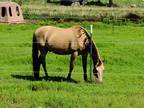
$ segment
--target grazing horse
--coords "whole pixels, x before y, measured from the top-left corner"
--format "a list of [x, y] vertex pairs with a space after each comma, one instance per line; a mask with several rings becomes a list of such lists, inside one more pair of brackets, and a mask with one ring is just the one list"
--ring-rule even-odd
[[[70, 80], [72, 71], [73, 70], [75, 61], [77, 56], [80, 55], [82, 56], [82, 60], [84, 75], [84, 80], [87, 81], [87, 59], [88, 53], [90, 53], [92, 58], [93, 62], [93, 74], [95, 75], [96, 79], [98, 82], [102, 82], [102, 78], [104, 67], [102, 60], [101, 61], [100, 56], [95, 44], [94, 43], [91, 39], [89, 33], [88, 34], [87, 30], [80, 26], [73, 26], [69, 28], [61, 28], [50, 26], [44, 26], [39, 28], [34, 32], [33, 36], [32, 49], [33, 69], [33, 77], [34, 79], [38, 79], [39, 77], [40, 65], [42, 64], [45, 74], [47, 80], [48, 76], [48, 75], [46, 67], [46, 56], [47, 52], [52, 52], [58, 54], [64, 55], [69, 54], [71, 55], [70, 60], [69, 72], [67, 78], [69, 80]], [[89, 52], [91, 52], [92, 49], [92, 54]]]

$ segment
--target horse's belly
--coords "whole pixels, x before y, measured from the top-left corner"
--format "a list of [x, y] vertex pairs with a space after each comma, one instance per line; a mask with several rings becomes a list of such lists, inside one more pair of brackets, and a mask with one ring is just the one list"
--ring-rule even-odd
[[73, 35], [69, 34], [69, 35], [62, 34], [58, 35], [59, 34], [52, 34], [54, 35], [50, 36], [46, 43], [49, 51], [51, 51], [55, 53], [62, 54], [69, 54], [73, 52], [74, 51], [78, 50], [78, 44], [76, 39]]
[[69, 43], [64, 43], [56, 42], [58, 43], [52, 42], [54, 43], [49, 43], [47, 46], [49, 51], [59, 54], [69, 54], [73, 52], [73, 49], [70, 48]]
[[68, 50], [64, 49], [53, 48], [49, 48], [49, 51], [54, 53], [63, 55], [67, 54], [71, 54], [73, 51], [74, 50], [66, 49]]
[[50, 52], [54, 52], [52, 53], [63, 55], [70, 54], [74, 51], [70, 51], [60, 50], [50, 50]]

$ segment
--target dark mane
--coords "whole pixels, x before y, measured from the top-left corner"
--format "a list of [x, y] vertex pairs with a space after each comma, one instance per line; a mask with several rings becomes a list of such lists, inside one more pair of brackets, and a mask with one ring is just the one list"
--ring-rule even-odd
[[93, 41], [92, 42], [92, 53], [91, 57], [92, 55], [94, 65], [95, 65], [99, 66], [102, 62], [100, 58], [100, 56], [97, 48]]
[[81, 30], [82, 28], [84, 30], [89, 41], [91, 40], [91, 36], [89, 32], [84, 28], [81, 26]]
[[[85, 32], [87, 37], [88, 37], [89, 43], [88, 47], [89, 49], [89, 54], [90, 52], [91, 46], [92, 46], [92, 55], [91, 56], [93, 60], [94, 65], [97, 65], [95, 64], [99, 65], [103, 62], [101, 61], [99, 53], [97, 48], [93, 40], [91, 40], [91, 35], [85, 28], [81, 27]], [[92, 44], [92, 45], [91, 45], [91, 44]]]

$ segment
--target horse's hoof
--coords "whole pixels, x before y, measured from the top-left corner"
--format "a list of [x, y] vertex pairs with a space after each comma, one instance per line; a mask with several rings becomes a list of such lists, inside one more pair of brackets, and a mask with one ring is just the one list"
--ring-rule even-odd
[[33, 80], [39, 80], [39, 73], [34, 73], [33, 76]]
[[32, 80], [34, 81], [39, 80], [39, 77], [33, 77]]
[[47, 77], [46, 75], [46, 81], [50, 80], [49, 79], [48, 75]]
[[88, 80], [83, 80], [86, 82], [88, 82]]
[[33, 82], [34, 81], [39, 79], [39, 75], [33, 75], [32, 78]]
[[86, 78], [83, 79], [85, 80], [83, 81], [88, 82], [88, 79]]
[[67, 81], [70, 81], [72, 79], [69, 77], [67, 77]]

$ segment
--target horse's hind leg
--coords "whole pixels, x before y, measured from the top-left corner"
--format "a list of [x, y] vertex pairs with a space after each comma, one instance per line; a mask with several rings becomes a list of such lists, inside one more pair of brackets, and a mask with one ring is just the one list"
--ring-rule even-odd
[[46, 79], [48, 79], [48, 75], [46, 67], [46, 55], [48, 51], [46, 49], [42, 48], [40, 57], [41, 61], [41, 63], [43, 67], [45, 73]]
[[78, 54], [78, 52], [75, 52], [71, 54], [70, 63], [69, 72], [67, 78], [69, 81], [71, 78], [71, 74], [74, 67], [74, 65], [76, 58]]

